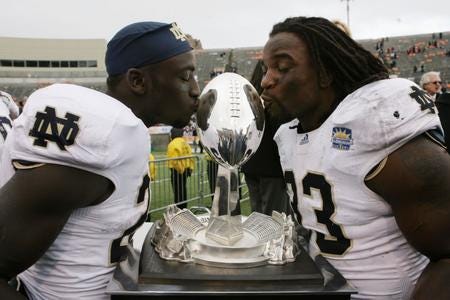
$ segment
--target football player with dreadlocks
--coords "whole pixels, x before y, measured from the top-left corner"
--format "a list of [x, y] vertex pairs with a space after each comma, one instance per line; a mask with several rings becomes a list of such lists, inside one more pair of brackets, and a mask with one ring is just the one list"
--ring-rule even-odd
[[274, 138], [277, 143], [285, 178], [293, 193], [292, 202], [298, 218], [302, 225], [311, 231], [309, 250], [312, 256], [320, 253], [359, 290], [354, 299], [449, 299], [450, 258], [450, 158], [439, 141], [442, 129], [433, 101], [419, 86], [406, 79], [388, 79], [388, 72], [381, 62], [357, 43], [333, 23], [323, 18], [293, 17], [275, 25], [264, 48], [263, 55], [265, 74], [261, 83], [263, 90], [262, 97], [269, 112], [282, 111], [291, 115], [294, 120], [281, 126]]

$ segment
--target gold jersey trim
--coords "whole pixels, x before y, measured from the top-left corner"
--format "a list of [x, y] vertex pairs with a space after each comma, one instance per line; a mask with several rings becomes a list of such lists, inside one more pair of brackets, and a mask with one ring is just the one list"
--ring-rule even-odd
[[32, 169], [44, 166], [46, 164], [44, 163], [27, 162], [19, 161], [16, 160], [12, 162], [14, 168], [18, 170], [23, 170]]
[[372, 179], [378, 175], [382, 170], [385, 166], [387, 162], [388, 157], [385, 157], [380, 163], [367, 174], [364, 180], [367, 181], [371, 180]]

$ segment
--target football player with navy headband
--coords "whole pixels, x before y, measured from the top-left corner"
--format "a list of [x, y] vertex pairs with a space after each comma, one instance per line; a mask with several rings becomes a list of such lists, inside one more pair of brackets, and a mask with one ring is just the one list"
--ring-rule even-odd
[[294, 120], [281, 126], [275, 136], [286, 181], [290, 187], [295, 214], [302, 225], [311, 231], [308, 250], [313, 257], [325, 257], [359, 292], [351, 297], [357, 299], [450, 299], [450, 237], [450, 158], [439, 141], [442, 136], [442, 128], [432, 99], [417, 85], [406, 79], [388, 79], [388, 72], [381, 62], [330, 21], [322, 18], [293, 17], [275, 25], [263, 50], [264, 76], [261, 83], [263, 90], [262, 97], [269, 112], [282, 111], [291, 115]]
[[[148, 160], [149, 138], [147, 127], [160, 122], [181, 128], [189, 122], [198, 105], [199, 87], [194, 77], [195, 63], [192, 49], [185, 36], [176, 23], [141, 22], [125, 26], [109, 41], [106, 52], [108, 94], [70, 84], [55, 84], [36, 91], [29, 97], [23, 113], [15, 121], [5, 144], [5, 153], [0, 168], [0, 299], [23, 299], [23, 294], [30, 299], [110, 299], [105, 290], [116, 267], [124, 258], [124, 252], [134, 230], [145, 221], [149, 205], [148, 192]], [[16, 292], [7, 282], [17, 275], [20, 293]]]

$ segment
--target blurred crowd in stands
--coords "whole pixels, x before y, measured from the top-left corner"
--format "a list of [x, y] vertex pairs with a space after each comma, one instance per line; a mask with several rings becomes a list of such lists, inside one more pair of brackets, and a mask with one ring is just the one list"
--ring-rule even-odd
[[[449, 34], [442, 33], [416, 36], [384, 38], [377, 40], [372, 48], [368, 47], [370, 41], [363, 41], [362, 45], [374, 52], [374, 54], [382, 60], [393, 76], [407, 78], [419, 83], [420, 76], [426, 72], [431, 71], [440, 71], [444, 80], [448, 77], [449, 69], [448, 57], [450, 56], [450, 50], [448, 40]], [[443, 86], [448, 85], [445, 80]]]
[[[430, 71], [440, 72], [443, 90], [448, 89], [448, 80], [450, 73], [450, 47], [449, 43], [450, 31], [420, 35], [397, 37], [387, 37], [375, 40], [362, 40], [358, 41], [361, 45], [372, 52], [375, 56], [379, 57], [388, 68], [392, 77], [408, 78], [418, 84], [423, 74]], [[262, 54], [262, 47], [226, 49], [203, 49], [200, 40], [191, 37], [197, 55], [197, 78], [200, 88], [204, 87], [211, 79], [225, 72], [234, 72], [250, 79], [256, 65]], [[106, 87], [98, 73], [89, 75], [77, 73], [72, 73], [72, 78], [66, 73], [55, 72], [49, 76], [49, 72], [32, 74], [32, 78], [43, 76], [39, 81], [16, 83], [20, 73], [0, 70], [0, 77], [4, 79], [0, 83], [0, 89], [12, 95], [19, 107], [23, 107], [29, 94], [37, 89], [56, 82], [68, 82], [77, 84], [101, 91], [105, 91]], [[79, 76], [95, 77], [93, 82], [86, 81], [79, 83]], [[30, 78], [29, 74], [23, 73], [23, 77]]]

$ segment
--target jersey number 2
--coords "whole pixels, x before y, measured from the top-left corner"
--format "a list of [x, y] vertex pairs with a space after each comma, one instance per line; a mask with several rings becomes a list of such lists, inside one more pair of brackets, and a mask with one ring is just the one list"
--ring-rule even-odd
[[[110, 248], [111, 249], [110, 256], [110, 264], [114, 264], [122, 261], [125, 257], [126, 252], [128, 243], [130, 242], [134, 233], [147, 219], [147, 215], [148, 207], [147, 208], [146, 213], [144, 213], [136, 223], [125, 231], [122, 236], [112, 241]], [[137, 202], [138, 205], [145, 200], [145, 195], [149, 187], [150, 180], [148, 175], [143, 177], [143, 181], [138, 193]], [[124, 239], [127, 239], [125, 245], [121, 245]], [[148, 200], [148, 205], [150, 202]]]
[[[316, 189], [320, 191], [322, 202], [322, 209], [316, 209], [314, 210], [318, 223], [325, 225], [330, 235], [326, 235], [317, 231], [316, 232], [316, 242], [322, 253], [337, 255], [341, 255], [345, 253], [351, 245], [351, 240], [345, 236], [340, 225], [333, 222], [332, 218], [335, 213], [335, 208], [332, 196], [332, 188], [323, 175], [312, 173], [308, 173], [302, 180], [303, 192], [306, 196], [312, 197], [311, 189]], [[285, 171], [285, 180], [293, 187], [296, 187], [295, 178], [292, 171]], [[296, 193], [296, 189], [294, 189], [294, 200], [293, 207], [297, 216], [299, 215], [297, 204], [298, 199]]]

